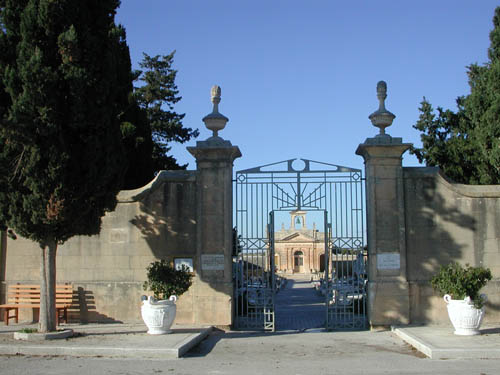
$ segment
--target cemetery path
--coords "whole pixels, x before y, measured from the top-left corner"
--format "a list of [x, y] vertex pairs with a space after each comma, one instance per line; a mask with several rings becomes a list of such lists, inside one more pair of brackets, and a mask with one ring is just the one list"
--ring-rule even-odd
[[282, 289], [276, 294], [275, 303], [276, 330], [282, 331], [287, 330], [298, 330], [300, 331], [313, 328], [325, 328], [325, 297], [317, 293], [310, 282], [310, 276], [300, 275], [287, 276], [287, 282], [286, 287]]

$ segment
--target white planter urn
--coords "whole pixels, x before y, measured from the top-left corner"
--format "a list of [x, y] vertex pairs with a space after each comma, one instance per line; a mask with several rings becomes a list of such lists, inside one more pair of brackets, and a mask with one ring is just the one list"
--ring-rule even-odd
[[176, 316], [176, 306], [175, 304], [177, 297], [173, 295], [167, 300], [156, 300], [154, 297], [150, 296], [145, 300], [143, 300], [141, 308], [141, 315], [148, 329], [147, 333], [155, 335], [171, 333], [170, 328]]
[[[455, 329], [455, 335], [479, 335], [480, 333], [479, 328], [482, 322], [485, 311], [484, 305], [481, 309], [477, 309], [469, 297], [467, 297], [463, 300], [453, 300], [450, 295], [446, 294], [443, 298], [447, 304], [447, 308], [450, 319]], [[481, 298], [485, 301], [487, 296], [481, 294]]]

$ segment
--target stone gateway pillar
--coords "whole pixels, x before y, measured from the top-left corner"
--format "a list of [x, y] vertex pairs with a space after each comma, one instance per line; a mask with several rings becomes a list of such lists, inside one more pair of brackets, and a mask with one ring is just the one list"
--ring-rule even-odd
[[395, 324], [408, 324], [410, 315], [409, 306], [409, 285], [407, 280], [406, 259], [404, 200], [402, 157], [403, 153], [410, 148], [411, 144], [403, 143], [401, 138], [394, 138], [385, 133], [385, 127], [390, 126], [395, 116], [385, 109], [385, 104], [387, 85], [382, 81], [377, 84], [377, 96], [380, 102], [378, 110], [369, 116], [374, 126], [380, 127], [380, 133], [373, 138], [369, 138], [357, 148], [356, 153], [364, 158], [365, 164], [367, 216], [368, 262], [368, 299], [367, 304], [369, 321], [371, 326], [387, 326]]
[[233, 298], [232, 267], [232, 175], [233, 161], [242, 155], [239, 148], [218, 136], [218, 132], [224, 128], [228, 119], [217, 111], [221, 92], [219, 86], [213, 86], [212, 91], [213, 112], [203, 118], [207, 128], [213, 131], [213, 136], [204, 141], [198, 141], [196, 147], [188, 147], [187, 150], [196, 158], [197, 166], [197, 200], [198, 204], [197, 217], [197, 263], [196, 272], [201, 281], [201, 287], [193, 304], [195, 319], [198, 323], [226, 326], [232, 325]]

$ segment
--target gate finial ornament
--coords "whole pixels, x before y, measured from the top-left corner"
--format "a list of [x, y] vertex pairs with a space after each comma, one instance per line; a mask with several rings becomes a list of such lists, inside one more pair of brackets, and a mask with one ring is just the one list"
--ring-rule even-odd
[[213, 132], [213, 138], [220, 138], [218, 135], [218, 131], [223, 130], [226, 124], [229, 119], [220, 113], [219, 114], [218, 106], [221, 100], [221, 89], [218, 85], [214, 85], [211, 89], [211, 100], [213, 104], [213, 111], [202, 119], [206, 127]]
[[377, 97], [379, 101], [379, 109], [371, 114], [369, 117], [373, 125], [379, 128], [380, 132], [376, 137], [391, 137], [385, 133], [385, 128], [391, 125], [393, 121], [396, 116], [390, 112], [386, 110], [385, 105], [385, 100], [387, 97], [387, 85], [385, 81], [379, 81], [377, 84]]
[[213, 112], [217, 112], [218, 114], [218, 104], [220, 103], [221, 97], [221, 90], [220, 86], [217, 85], [213, 85], [211, 89], [211, 100], [214, 105], [214, 107]]

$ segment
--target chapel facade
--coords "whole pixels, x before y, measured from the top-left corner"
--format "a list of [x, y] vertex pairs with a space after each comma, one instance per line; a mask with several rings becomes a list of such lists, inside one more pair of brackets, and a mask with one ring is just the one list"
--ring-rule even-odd
[[325, 267], [325, 233], [318, 230], [315, 223], [313, 223], [312, 229], [308, 229], [306, 219], [307, 211], [290, 211], [290, 218], [291, 220], [289, 229], [285, 229], [284, 222], [281, 226], [281, 230], [274, 232], [275, 258], [275, 266], [278, 273], [293, 274], [313, 274], [324, 271]]

